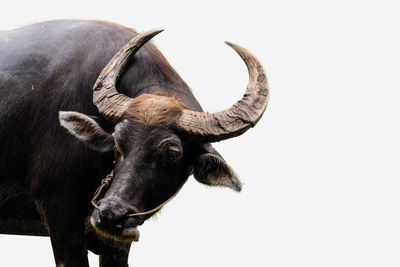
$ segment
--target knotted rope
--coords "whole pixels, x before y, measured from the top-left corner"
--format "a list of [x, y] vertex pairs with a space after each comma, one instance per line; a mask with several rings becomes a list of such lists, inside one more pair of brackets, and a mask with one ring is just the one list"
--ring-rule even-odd
[[[96, 190], [94, 196], [91, 201], [92, 205], [97, 209], [99, 209], [97, 202], [98, 197], [100, 196], [104, 188], [109, 187], [114, 177], [114, 174], [112, 170], [111, 173], [106, 176], [101, 182], [101, 183], [100, 187]], [[154, 208], [150, 210], [143, 212], [142, 212], [131, 213], [125, 216], [129, 217], [134, 217], [138, 216], [151, 214], [154, 213], [160, 209], [165, 205], [171, 201], [179, 192], [187, 181], [189, 177], [189, 175], [186, 179], [178, 189], [171, 197], [161, 204]], [[139, 210], [136, 207], [132, 206], [135, 210]]]

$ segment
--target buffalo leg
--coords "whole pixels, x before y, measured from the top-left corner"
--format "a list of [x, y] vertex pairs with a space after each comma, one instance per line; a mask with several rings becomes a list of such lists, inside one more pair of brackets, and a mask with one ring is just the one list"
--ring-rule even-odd
[[52, 203], [56, 203], [60, 201], [59, 197], [56, 202], [48, 198], [44, 200], [36, 200], [35, 203], [38, 211], [47, 226], [49, 232], [54, 255], [56, 266], [71, 267], [88, 267], [87, 246], [84, 231], [85, 228], [84, 223], [84, 216], [79, 216], [80, 212], [75, 209], [63, 209], [63, 205], [52, 205]]
[[130, 246], [130, 244], [123, 244], [118, 248], [110, 247], [106, 247], [104, 251], [99, 257], [100, 267], [128, 267], [128, 258]]

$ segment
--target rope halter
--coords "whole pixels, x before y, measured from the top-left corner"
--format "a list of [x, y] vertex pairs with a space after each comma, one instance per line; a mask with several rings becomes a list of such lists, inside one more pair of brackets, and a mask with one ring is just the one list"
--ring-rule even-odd
[[[110, 171], [112, 172], [106, 176], [101, 182], [101, 184], [97, 189], [91, 201], [92, 205], [97, 209], [99, 209], [98, 202], [97, 200], [101, 194], [104, 189], [109, 187], [114, 177], [114, 171]], [[138, 212], [127, 214], [126, 217], [134, 217], [138, 216], [147, 215], [154, 213], [160, 209], [172, 200], [179, 192], [187, 181], [189, 177], [189, 174], [186, 179], [173, 195], [168, 199], [161, 204], [154, 208], [150, 210], [142, 212]], [[134, 210], [138, 210], [135, 206], [131, 206]]]

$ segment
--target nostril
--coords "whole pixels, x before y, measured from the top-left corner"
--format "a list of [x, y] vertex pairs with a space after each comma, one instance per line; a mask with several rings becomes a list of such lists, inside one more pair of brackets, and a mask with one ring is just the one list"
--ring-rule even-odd
[[127, 215], [128, 210], [120, 205], [118, 202], [112, 201], [107, 201], [109, 202], [104, 202], [100, 204], [99, 209], [98, 211], [101, 222], [108, 223], [116, 222], [117, 221], [123, 218]]
[[99, 208], [99, 216], [102, 221], [110, 221], [115, 217], [115, 213], [113, 212], [111, 207], [104, 205], [100, 205]]

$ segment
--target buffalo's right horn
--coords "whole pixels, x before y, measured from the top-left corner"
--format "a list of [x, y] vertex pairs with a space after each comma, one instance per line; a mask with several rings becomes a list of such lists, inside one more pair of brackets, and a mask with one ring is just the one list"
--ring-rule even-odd
[[182, 131], [202, 142], [214, 142], [238, 136], [242, 134], [255, 125], [261, 117], [266, 109], [269, 97], [269, 87], [264, 69], [259, 61], [247, 50], [237, 45], [227, 42], [241, 57], [247, 66], [249, 74], [249, 80], [247, 89], [242, 99], [237, 102], [229, 109], [215, 113], [199, 112], [189, 110], [185, 110], [178, 120], [177, 124]]
[[115, 85], [117, 80], [129, 61], [141, 47], [153, 37], [163, 30], [153, 30], [139, 34], [121, 48], [117, 54], [112, 58], [104, 69], [103, 69], [95, 83], [93, 89], [93, 102], [104, 117], [114, 123], [117, 123], [120, 117], [127, 108], [132, 99], [125, 95], [117, 92]]

